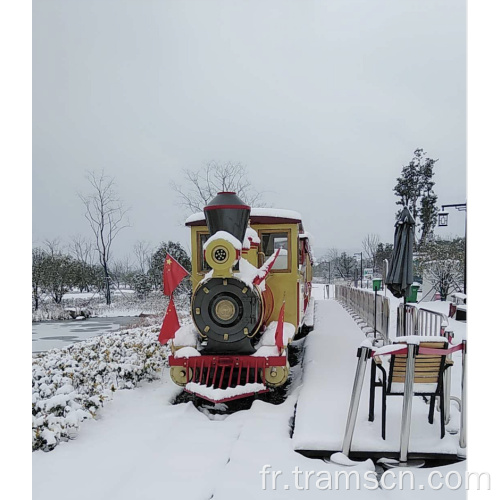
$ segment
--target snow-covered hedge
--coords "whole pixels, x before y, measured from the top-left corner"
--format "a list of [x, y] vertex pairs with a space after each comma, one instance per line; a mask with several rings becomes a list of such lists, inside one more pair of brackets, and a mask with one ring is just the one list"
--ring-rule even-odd
[[50, 451], [60, 442], [76, 437], [81, 421], [95, 416], [98, 409], [116, 390], [133, 388], [142, 380], [151, 381], [159, 377], [160, 371], [166, 367], [168, 354], [167, 348], [159, 344], [157, 340], [162, 318], [148, 318], [148, 325], [92, 338], [65, 348], [52, 350], [33, 357], [32, 372], [32, 449]]
[[[115, 291], [111, 305], [107, 306], [102, 296], [96, 295], [91, 297], [83, 298], [74, 295], [65, 296], [61, 304], [57, 304], [52, 301], [47, 299], [41, 301], [40, 306], [38, 310], [32, 310], [32, 322], [52, 320], [65, 320], [73, 318], [70, 309], [84, 310], [88, 312], [91, 317], [124, 316], [139, 315], [140, 313], [151, 314], [164, 314], [168, 304], [168, 298], [160, 291], [150, 293], [147, 298], [140, 298], [134, 293], [121, 294]], [[188, 294], [184, 294], [176, 293], [175, 301], [177, 309], [189, 309], [190, 298]]]

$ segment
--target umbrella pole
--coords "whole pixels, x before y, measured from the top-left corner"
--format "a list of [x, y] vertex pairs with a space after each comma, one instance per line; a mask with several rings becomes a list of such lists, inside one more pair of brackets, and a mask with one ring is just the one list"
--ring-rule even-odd
[[406, 329], [407, 318], [407, 314], [406, 307], [407, 299], [405, 294], [404, 299], [404, 311], [403, 330], [403, 336], [406, 336], [407, 328]]

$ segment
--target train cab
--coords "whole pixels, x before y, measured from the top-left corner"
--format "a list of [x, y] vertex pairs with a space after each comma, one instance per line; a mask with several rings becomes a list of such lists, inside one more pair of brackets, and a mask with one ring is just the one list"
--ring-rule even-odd
[[[249, 222], [242, 248], [242, 258], [259, 269], [279, 248], [279, 253], [266, 280], [263, 292], [267, 313], [263, 319], [263, 328], [273, 321], [277, 321], [282, 303], [286, 300], [285, 321], [294, 325], [296, 331], [302, 327], [306, 310], [310, 301], [313, 259], [309, 234], [304, 231], [301, 215], [297, 212], [290, 210], [270, 208], [251, 208]], [[203, 248], [210, 235], [204, 213], [200, 212], [188, 218], [185, 223], [191, 230], [192, 266], [193, 291], [212, 269], [207, 262]], [[234, 267], [237, 273], [241, 263]]]

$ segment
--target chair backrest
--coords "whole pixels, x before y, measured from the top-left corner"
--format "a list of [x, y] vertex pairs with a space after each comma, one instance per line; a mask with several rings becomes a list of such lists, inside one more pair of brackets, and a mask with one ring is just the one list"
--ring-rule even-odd
[[[415, 361], [414, 383], [419, 384], [434, 384], [439, 382], [441, 374], [444, 368], [445, 360], [446, 355], [422, 354], [417, 354]], [[406, 375], [406, 364], [407, 358], [406, 354], [397, 354], [391, 356], [391, 360], [389, 378], [389, 384], [396, 383], [404, 383]], [[438, 349], [448, 349], [448, 342], [439, 340], [441, 341], [431, 341], [421, 342], [419, 347]]]

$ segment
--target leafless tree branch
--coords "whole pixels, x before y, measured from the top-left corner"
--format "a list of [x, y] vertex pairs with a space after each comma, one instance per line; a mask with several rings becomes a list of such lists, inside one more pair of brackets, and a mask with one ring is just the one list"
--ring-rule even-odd
[[248, 177], [247, 168], [240, 163], [227, 162], [222, 164], [213, 161], [208, 163], [203, 167], [197, 170], [189, 169], [184, 170], [184, 181], [180, 184], [172, 182], [170, 187], [177, 193], [180, 205], [192, 213], [202, 211], [205, 206], [221, 191], [234, 191], [243, 201], [251, 206], [257, 206], [261, 201], [261, 193], [255, 191]]
[[99, 174], [92, 172], [87, 172], [87, 179], [90, 184], [91, 190], [90, 194], [84, 195], [79, 195], [85, 207], [86, 211], [85, 216], [89, 223], [95, 239], [95, 247], [99, 257], [99, 261], [104, 271], [106, 286], [106, 301], [109, 306], [111, 302], [110, 277], [109, 263], [111, 256], [111, 247], [114, 240], [119, 232], [126, 227], [130, 227], [130, 223], [126, 219], [129, 209], [125, 207], [115, 191], [115, 183], [114, 179], [106, 176], [102, 170]]

